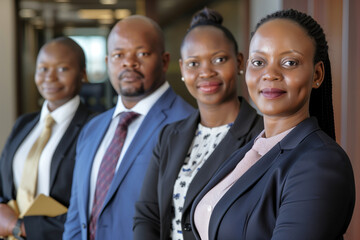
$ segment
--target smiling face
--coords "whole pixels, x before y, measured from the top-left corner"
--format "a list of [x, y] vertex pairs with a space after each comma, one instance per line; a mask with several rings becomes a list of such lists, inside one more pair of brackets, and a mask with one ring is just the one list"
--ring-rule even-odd
[[294, 118], [300, 121], [309, 117], [309, 103], [311, 90], [318, 87], [317, 82], [320, 85], [323, 79], [323, 63], [321, 62], [314, 64], [315, 43], [307, 34], [303, 28], [291, 20], [275, 19], [265, 23], [258, 28], [251, 41], [249, 51], [249, 58], [247, 64], [246, 81], [251, 98], [265, 117], [277, 117]]
[[182, 75], [184, 78], [187, 89], [197, 101], [199, 106], [203, 105], [217, 105], [237, 98], [236, 82], [239, 69], [242, 63], [242, 55], [235, 53], [233, 44], [228, 40], [220, 29], [212, 26], [201, 26], [194, 29], [187, 35], [181, 50], [180, 66]]
[[64, 104], [79, 93], [83, 79], [85, 75], [85, 69], [80, 69], [79, 56], [69, 47], [58, 42], [54, 42], [47, 44], [41, 49], [37, 58], [36, 67], [35, 80], [38, 90], [42, 96], [44, 98], [49, 102], [48, 105], [49, 110], [52, 111]]
[[[150, 94], [165, 82], [165, 74], [168, 66], [169, 56], [163, 49], [159, 34], [151, 23], [142, 18], [135, 18], [135, 17], [120, 21], [115, 27], [109, 37], [108, 44], [108, 55], [106, 58], [108, 68], [108, 72], [112, 85], [118, 94], [122, 95], [123, 103], [129, 107], [135, 105], [138, 101]], [[133, 103], [128, 105], [129, 101]]]

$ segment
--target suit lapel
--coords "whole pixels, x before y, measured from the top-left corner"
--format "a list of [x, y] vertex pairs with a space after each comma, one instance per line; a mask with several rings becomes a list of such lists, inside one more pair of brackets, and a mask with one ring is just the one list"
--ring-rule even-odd
[[[205, 171], [200, 171], [196, 174], [189, 187], [184, 205], [183, 212], [184, 213], [190, 208], [193, 202], [196, 197], [209, 181], [215, 173], [218, 168], [225, 162], [230, 155], [246, 143], [246, 139], [248, 138], [248, 134], [254, 125], [256, 121], [257, 113], [246, 101], [239, 97], [239, 101], [241, 102], [240, 111], [233, 125], [225, 137], [211, 155], [206, 161], [202, 167]], [[224, 149], [226, 149], [226, 153], [224, 153]]]
[[53, 155], [53, 158], [51, 162], [50, 177], [50, 190], [51, 190], [54, 183], [55, 178], [57, 174], [59, 166], [66, 153], [68, 152], [68, 149], [72, 147], [76, 142], [75, 140], [81, 129], [81, 127], [86, 121], [89, 115], [89, 110], [88, 112], [86, 108], [81, 102], [70, 124], [59, 143]]
[[[162, 187], [160, 188], [163, 192], [159, 194], [162, 198], [161, 202], [164, 204], [159, 204], [160, 208], [163, 208], [163, 211], [159, 211], [166, 215], [167, 212], [171, 210], [170, 207], [171, 207], [173, 191], [173, 185], [169, 186], [169, 183], [175, 183], [176, 179], [178, 176], [180, 170], [183, 165], [190, 146], [194, 137], [195, 132], [199, 121], [199, 114], [197, 111], [195, 115], [194, 113], [183, 125], [179, 125], [175, 133], [169, 137], [167, 145], [168, 143], [169, 155], [171, 158], [171, 162], [167, 163], [167, 167], [162, 180]], [[180, 143], [187, 143], [185, 144], [178, 144]]]
[[[145, 146], [147, 144], [151, 144], [155, 146], [155, 142], [153, 143], [149, 142], [152, 136], [157, 133], [160, 127], [164, 122], [168, 116], [167, 111], [170, 107], [176, 96], [170, 88], [169, 88], [152, 107], [144, 119], [127, 150], [123, 157], [122, 161], [115, 175], [104, 202], [103, 208], [105, 207], [120, 185], [129, 170], [139, 154]], [[149, 159], [152, 157], [148, 155]]]
[[[215, 227], [209, 227], [209, 239], [214, 239], [214, 235], [215, 236], [221, 221], [223, 217], [226, 212], [236, 200], [244, 194], [256, 181], [262, 177], [271, 166], [274, 161], [280, 156], [281, 149], [279, 144], [278, 144], [273, 148], [266, 154], [238, 179], [235, 183], [225, 194], [220, 200], [215, 207], [213, 212], [211, 216], [209, 226], [217, 226]], [[227, 168], [226, 175], [222, 174], [223, 178], [224, 177], [233, 170], [236, 166], [240, 159], [242, 159], [247, 151], [240, 155], [233, 158], [232, 157], [233, 163], [230, 168]]]
[[38, 122], [40, 118], [40, 113], [38, 113], [30, 122], [26, 122], [24, 127], [23, 128], [19, 133], [20, 134], [15, 135], [10, 147], [9, 152], [8, 159], [11, 159], [11, 161], [5, 161], [4, 164], [5, 169], [8, 169], [7, 173], [8, 173], [7, 179], [8, 179], [11, 184], [11, 193], [9, 193], [9, 196], [12, 196], [13, 199], [15, 199], [16, 195], [13, 178], [13, 162], [14, 156], [16, 152], [20, 145], [26, 137], [31, 131]]
[[93, 122], [89, 125], [94, 129], [87, 129], [91, 134], [87, 137], [81, 140], [84, 140], [83, 145], [86, 146], [86, 150], [82, 150], [82, 161], [78, 162], [82, 164], [75, 167], [81, 169], [80, 171], [84, 173], [83, 175], [78, 175], [77, 179], [79, 182], [78, 196], [79, 200], [79, 213], [82, 219], [88, 219], [88, 210], [90, 187], [90, 177], [92, 169], [94, 159], [98, 149], [107, 131], [111, 121], [115, 108], [114, 108], [104, 113], [97, 117], [92, 120]]

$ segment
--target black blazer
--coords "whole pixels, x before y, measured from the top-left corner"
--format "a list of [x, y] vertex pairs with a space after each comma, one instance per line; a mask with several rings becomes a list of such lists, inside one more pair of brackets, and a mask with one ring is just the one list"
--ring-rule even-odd
[[[200, 119], [199, 111], [186, 119], [169, 125], [164, 128], [161, 133], [146, 175], [140, 198], [136, 205], [136, 209], [134, 227], [134, 239], [145, 239], [149, 240], [154, 239], [169, 239], [170, 233], [170, 228], [173, 215], [171, 211], [173, 189], [176, 179], [185, 159], [192, 141]], [[184, 239], [195, 239], [190, 227], [190, 213], [191, 205], [196, 196], [207, 183], [221, 164], [228, 156], [260, 133], [263, 128], [263, 120], [249, 104], [244, 99], [239, 98], [241, 102], [240, 111], [233, 125], [227, 134], [201, 168], [194, 178], [188, 189], [181, 222], [182, 226]]]
[[[297, 126], [236, 181], [215, 206], [211, 215], [208, 232], [210, 240], [218, 239], [223, 240], [241, 239], [246, 240], [305, 240], [309, 239], [318, 240], [337, 240], [342, 239], [351, 219], [355, 201], [355, 189], [353, 171], [349, 160], [346, 154], [340, 146], [320, 129], [315, 118], [310, 118], [303, 121]], [[199, 202], [206, 193], [232, 171], [245, 154], [253, 146], [253, 141], [234, 153], [219, 170], [197, 197], [192, 207], [191, 214], [192, 226], [194, 226], [193, 219], [194, 210]], [[192, 230], [197, 234], [196, 227]]]
[[[50, 196], [68, 208], [70, 198], [74, 164], [75, 163], [76, 143], [77, 138], [83, 125], [91, 118], [91, 113], [81, 102], [70, 124], [54, 153], [51, 163], [50, 176]], [[6, 203], [12, 199], [16, 199], [16, 191], [14, 186], [12, 166], [13, 158], [19, 146], [37, 123], [40, 117], [40, 112], [37, 112], [24, 115], [18, 118], [6, 143], [2, 152], [0, 160], [0, 203]], [[62, 239], [63, 228], [66, 218], [66, 214], [55, 217], [34, 216], [24, 217], [24, 223], [28, 240], [35, 240]]]

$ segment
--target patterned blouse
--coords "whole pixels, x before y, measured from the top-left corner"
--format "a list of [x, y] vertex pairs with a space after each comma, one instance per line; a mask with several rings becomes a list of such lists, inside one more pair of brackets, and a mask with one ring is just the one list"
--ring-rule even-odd
[[181, 226], [182, 210], [185, 200], [188, 187], [194, 177], [210, 155], [225, 136], [233, 124], [233, 123], [228, 124], [213, 128], [209, 128], [204, 126], [199, 123], [194, 138], [184, 162], [183, 166], [180, 170], [177, 178], [174, 185], [172, 207], [173, 207], [174, 217], [172, 221], [170, 237], [174, 240], [181, 240], [183, 239]]

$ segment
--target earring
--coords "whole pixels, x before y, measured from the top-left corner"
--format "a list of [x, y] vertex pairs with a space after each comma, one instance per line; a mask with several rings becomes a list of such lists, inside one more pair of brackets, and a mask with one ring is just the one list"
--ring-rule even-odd
[[239, 72], [240, 75], [243, 75], [244, 73], [243, 69], [242, 71], [241, 69]]
[[319, 86], [320, 85], [317, 81], [316, 85]]
[[181, 77], [181, 80], [184, 81], [185, 80], [184, 77]]

